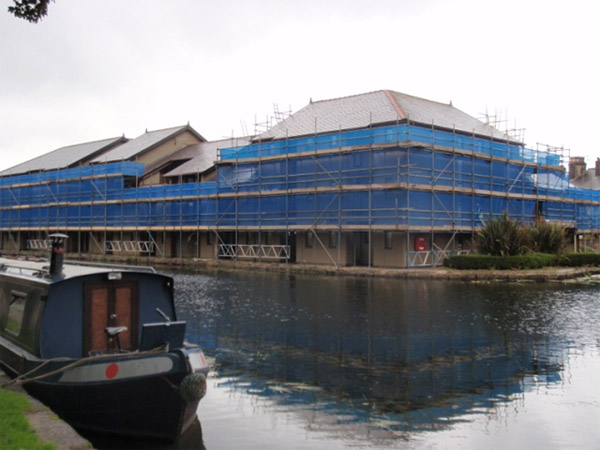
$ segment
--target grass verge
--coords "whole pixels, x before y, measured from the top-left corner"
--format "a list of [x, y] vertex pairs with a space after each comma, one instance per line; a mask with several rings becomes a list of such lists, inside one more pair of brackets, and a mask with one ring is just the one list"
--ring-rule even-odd
[[4, 450], [22, 449], [35, 450], [55, 450], [58, 448], [54, 444], [40, 442], [37, 436], [31, 428], [25, 414], [31, 407], [26, 397], [16, 392], [4, 389], [0, 387], [0, 448]]

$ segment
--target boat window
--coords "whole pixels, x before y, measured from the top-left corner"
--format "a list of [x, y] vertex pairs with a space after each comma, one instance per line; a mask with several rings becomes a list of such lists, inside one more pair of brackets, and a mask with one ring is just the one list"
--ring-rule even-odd
[[12, 290], [9, 302], [8, 317], [6, 327], [6, 331], [16, 336], [20, 334], [24, 319], [25, 308], [27, 297], [26, 293]]

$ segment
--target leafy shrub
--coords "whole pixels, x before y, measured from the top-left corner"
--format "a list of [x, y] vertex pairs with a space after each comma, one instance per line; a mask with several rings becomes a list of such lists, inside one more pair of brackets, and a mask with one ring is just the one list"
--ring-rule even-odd
[[541, 253], [558, 254], [562, 252], [566, 244], [565, 232], [563, 228], [556, 224], [552, 224], [541, 221], [535, 224], [531, 229], [531, 244], [534, 251]]
[[509, 256], [522, 254], [531, 249], [531, 233], [529, 229], [520, 225], [509, 218], [505, 211], [500, 217], [488, 221], [482, 230], [478, 233], [478, 251], [482, 254], [498, 256]]
[[507, 256], [485, 255], [472, 254], [470, 255], [458, 255], [447, 258], [444, 263], [446, 267], [462, 270], [487, 270], [494, 269], [499, 270], [522, 269], [536, 269], [554, 265], [556, 264], [557, 259], [555, 255], [540, 253], [527, 253], [527, 254]]

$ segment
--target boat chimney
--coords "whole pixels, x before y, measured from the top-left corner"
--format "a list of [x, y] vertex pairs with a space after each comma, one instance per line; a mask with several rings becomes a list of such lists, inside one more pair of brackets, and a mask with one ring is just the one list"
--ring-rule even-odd
[[69, 237], [65, 234], [59, 233], [56, 233], [49, 235], [51, 242], [50, 274], [51, 275], [60, 275], [63, 273], [64, 245], [64, 241]]

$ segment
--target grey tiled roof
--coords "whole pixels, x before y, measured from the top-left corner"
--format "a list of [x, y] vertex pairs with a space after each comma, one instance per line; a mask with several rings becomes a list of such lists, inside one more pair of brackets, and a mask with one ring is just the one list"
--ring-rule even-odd
[[596, 176], [595, 172], [595, 168], [589, 168], [578, 177], [571, 180], [570, 179], [570, 183], [576, 187], [585, 189], [589, 189], [600, 190], [600, 176]]
[[190, 160], [180, 166], [165, 174], [165, 177], [176, 177], [184, 175], [188, 175], [202, 173], [214, 166], [214, 163], [217, 158], [218, 149], [223, 148], [246, 145], [250, 143], [249, 138], [230, 138], [221, 140], [202, 143], [187, 147], [194, 151], [194, 157]]
[[371, 125], [387, 124], [408, 119], [413, 122], [461, 131], [501, 139], [508, 138], [504, 133], [448, 104], [441, 103], [388, 90], [381, 90], [368, 93], [334, 99], [312, 102], [297, 112], [260, 135], [257, 139], [276, 139], [367, 127]]
[[0, 176], [6, 176], [48, 170], [52, 170], [73, 167], [85, 162], [103, 152], [124, 143], [128, 140], [123, 137], [116, 137], [107, 139], [85, 143], [62, 147], [50, 152], [0, 172]]
[[201, 140], [205, 140], [188, 125], [160, 130], [149, 131], [119, 147], [98, 157], [91, 161], [93, 163], [102, 163], [120, 161], [132, 160], [138, 155], [147, 151], [176, 135], [184, 131], [189, 130]]
[[150, 164], [147, 164], [144, 169], [144, 175], [150, 174], [159, 169], [172, 162], [177, 161], [181, 161], [186, 162], [191, 159], [195, 156], [197, 152], [195, 149], [198, 144], [194, 144], [192, 145], [185, 145], [180, 148], [174, 152]]

